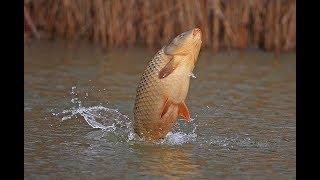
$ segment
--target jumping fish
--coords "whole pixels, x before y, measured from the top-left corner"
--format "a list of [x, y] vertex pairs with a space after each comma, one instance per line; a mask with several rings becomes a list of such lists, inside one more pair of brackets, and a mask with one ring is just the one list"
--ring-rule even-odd
[[144, 71], [140, 80], [137, 91], [134, 107], [134, 130], [138, 135], [146, 140], [154, 141], [165, 137], [175, 124], [178, 116], [182, 116], [186, 122], [190, 122], [190, 114], [187, 106], [185, 102], [189, 87], [190, 76], [191, 75], [197, 60], [201, 45], [201, 31], [198, 27], [178, 35], [169, 44], [164, 46], [157, 52]]

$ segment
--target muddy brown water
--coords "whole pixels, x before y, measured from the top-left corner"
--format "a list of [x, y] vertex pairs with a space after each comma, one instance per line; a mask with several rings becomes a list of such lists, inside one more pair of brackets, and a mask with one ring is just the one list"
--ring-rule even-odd
[[148, 62], [156, 52], [142, 48], [116, 49], [103, 52], [92, 44], [82, 42], [72, 48], [59, 41], [55, 42], [34, 41], [25, 46], [24, 86], [24, 175], [26, 179], [50, 178], [87, 179], [112, 178], [116, 179], [137, 178], [167, 179], [204, 178], [275, 179], [296, 179], [296, 57], [294, 53], [280, 55], [279, 61], [274, 61], [273, 54], [250, 49], [241, 60], [236, 52], [224, 52], [214, 55], [206, 50], [202, 50], [194, 72], [196, 78], [191, 79], [187, 101], [193, 120], [189, 125], [180, 120], [165, 140], [157, 143], [146, 143], [135, 136], [131, 130], [132, 114], [135, 92], [140, 75]]

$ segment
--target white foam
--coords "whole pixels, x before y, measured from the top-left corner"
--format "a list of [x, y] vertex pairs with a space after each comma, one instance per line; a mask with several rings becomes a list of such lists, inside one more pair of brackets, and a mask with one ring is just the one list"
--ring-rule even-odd
[[176, 133], [169, 132], [164, 140], [164, 141], [160, 142], [162, 143], [174, 145], [179, 145], [187, 143], [190, 143], [196, 141], [197, 135], [198, 134], [192, 133], [188, 134], [183, 132], [174, 132]]

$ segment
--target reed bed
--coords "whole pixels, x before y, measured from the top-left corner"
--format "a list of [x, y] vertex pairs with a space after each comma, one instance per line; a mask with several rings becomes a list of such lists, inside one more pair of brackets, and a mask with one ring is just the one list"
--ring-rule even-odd
[[136, 45], [140, 45], [152, 48], [158, 48], [175, 36], [180, 33], [194, 27], [201, 27], [203, 34], [203, 46], [217, 52], [222, 49], [231, 49], [233, 48], [243, 50], [249, 47], [253, 47], [260, 48], [267, 51], [273, 51], [277, 53], [291, 51], [295, 51], [296, 45], [296, 0], [291, 0], [36, 0], [25, 2], [25, 40], [31, 37], [49, 39], [58, 37], [72, 41], [79, 39], [86, 39], [98, 44], [105, 48], [116, 47], [130, 47]]

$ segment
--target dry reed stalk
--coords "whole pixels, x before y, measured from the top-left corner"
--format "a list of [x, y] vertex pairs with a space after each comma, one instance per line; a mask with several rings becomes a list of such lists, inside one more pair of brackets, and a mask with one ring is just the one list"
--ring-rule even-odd
[[219, 12], [221, 12], [220, 7], [220, 0], [213, 0], [213, 13], [214, 11], [213, 18], [213, 25], [212, 30], [213, 28], [213, 34], [212, 39], [213, 43], [212, 48], [213, 52], [217, 52], [219, 49], [219, 37], [220, 25], [218, 15], [219, 17]]
[[25, 20], [28, 26], [31, 30], [34, 36], [38, 39], [40, 39], [40, 36], [35, 25], [34, 24], [30, 16], [28, 9], [24, 6], [24, 14]]
[[272, 41], [274, 34], [274, 29], [273, 27], [274, 23], [273, 18], [274, 20], [274, 12], [275, 14], [274, 7], [275, 1], [270, 1], [272, 2], [267, 3], [267, 10], [265, 10], [269, 13], [266, 13], [265, 26], [264, 31], [265, 29], [264, 45], [265, 49], [269, 51], [273, 48], [273, 44]]
[[[164, 27], [161, 44], [167, 43], [174, 33], [174, 21], [170, 21], [169, 18], [170, 20], [170, 14], [168, 13], [166, 13], [164, 17], [164, 19], [163, 23], [164, 23], [163, 27]], [[169, 1], [162, 1], [164, 2], [163, 6], [166, 7], [170, 6]]]
[[295, 2], [292, 8], [292, 11], [288, 25], [289, 27], [288, 34], [288, 38], [286, 40], [286, 44], [285, 42], [284, 48], [286, 51], [290, 51], [295, 50], [296, 46], [296, 12], [295, 14], [296, 10], [296, 5]]
[[281, 5], [281, 1], [276, 1], [274, 7], [275, 11], [274, 15], [275, 13], [274, 21], [275, 21], [274, 23], [275, 27], [274, 44], [275, 51], [275, 55], [278, 59], [280, 52], [280, 24], [281, 26], [280, 21], [280, 15]]
[[[282, 34], [283, 48], [284, 51], [288, 51], [295, 47], [295, 44], [293, 45], [292, 41], [291, 43], [293, 36], [294, 38], [296, 33], [295, 31], [296, 27], [295, 26], [295, 3], [293, 3], [288, 5], [288, 9], [287, 10], [283, 16], [281, 20], [281, 24], [283, 28]], [[295, 40], [293, 41], [295, 42]]]
[[136, 9], [134, 0], [129, 0], [128, 3], [129, 9], [132, 9], [129, 11], [127, 11], [126, 16], [126, 24], [125, 28], [126, 32], [125, 31], [126, 37], [127, 41], [128, 39], [128, 44], [130, 47], [134, 45], [134, 43], [136, 40], [136, 33], [134, 29], [134, 25], [135, 19], [133, 18], [137, 16], [134, 13], [136, 12], [132, 10], [135, 9]]
[[229, 50], [232, 47], [233, 43], [234, 42], [236, 38], [232, 28], [232, 25], [229, 18], [230, 18], [231, 15], [229, 14], [233, 14], [231, 12], [231, 8], [227, 8], [230, 6], [225, 6], [227, 7], [224, 13], [225, 15], [222, 14], [217, 17], [219, 17], [221, 18], [223, 26], [225, 38], [224, 39], [224, 45], [226, 45]]
[[204, 30], [202, 32], [202, 33], [204, 41], [204, 47], [207, 47], [211, 45], [210, 36], [210, 29], [209, 11], [209, 7], [208, 9], [209, 4], [208, 1], [204, 0], [202, 0], [199, 2], [200, 6], [199, 10], [197, 11], [200, 15], [200, 29]]
[[33, 1], [25, 2], [25, 18], [26, 22], [25, 33], [25, 39], [31, 36], [40, 36], [43, 38], [60, 37], [72, 41], [78, 39], [87, 39], [99, 44], [104, 48], [131, 46], [137, 44], [141, 44], [151, 48], [157, 48], [176, 35], [193, 27], [201, 27], [203, 35], [203, 46], [211, 48], [213, 52], [217, 52], [221, 49], [226, 48], [235, 48], [243, 51], [248, 47], [252, 45], [268, 51], [274, 50], [278, 54], [283, 51], [290, 51], [295, 50], [296, 42], [296, 14], [296, 7], [295, 0], [205, 0], [191, 0], [175, 1], [171, 0], [153, 1], [131, 0], [39, 0]]
[[96, 28], [97, 30], [95, 37], [95, 41], [98, 42], [100, 40], [104, 48], [107, 48], [108, 43], [106, 42], [108, 41], [107, 36], [108, 34], [106, 28], [108, 28], [106, 22], [105, 16], [106, 18], [106, 16], [104, 8], [103, 8], [105, 4], [104, 4], [102, 0], [96, 0], [94, 4], [95, 4], [95, 8], [97, 11], [96, 10], [97, 15], [96, 17], [97, 23], [95, 24], [99, 27]]
[[251, 9], [252, 15], [253, 31], [252, 29], [253, 42], [252, 42], [255, 47], [258, 47], [260, 43], [261, 39], [261, 35], [263, 31], [263, 21], [262, 17], [264, 16], [264, 1], [262, 0], [253, 0], [252, 3]]

